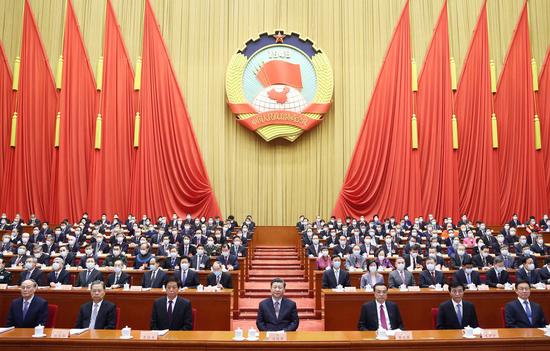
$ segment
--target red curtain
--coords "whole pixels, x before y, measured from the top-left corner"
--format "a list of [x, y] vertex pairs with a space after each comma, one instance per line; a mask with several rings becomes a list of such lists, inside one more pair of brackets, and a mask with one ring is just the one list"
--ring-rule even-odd
[[141, 129], [140, 144], [136, 154], [130, 201], [130, 208], [133, 213], [146, 214], [153, 217], [175, 213], [182, 216], [189, 212], [195, 216], [199, 215], [212, 216], [220, 213], [193, 130], [190, 119], [165, 46], [149, 1], [146, 1], [144, 27], [142, 82], [140, 95]]
[[101, 92], [102, 136], [102, 149], [93, 151], [88, 194], [88, 212], [92, 218], [99, 218], [103, 211], [110, 217], [115, 213], [127, 217], [132, 163], [134, 154], [133, 143], [133, 124], [135, 112], [133, 82], [134, 76], [121, 33], [119, 29], [113, 9], [109, 0], [107, 6], [104, 42], [104, 64], [103, 87]]
[[33, 212], [40, 218], [46, 218], [50, 207], [50, 191], [51, 149], [53, 145], [53, 132], [57, 100], [57, 96], [52, 75], [44, 48], [42, 44], [34, 17], [29, 2], [25, 1], [24, 11], [19, 88], [16, 98], [15, 110], [19, 113], [16, 133], [17, 139], [15, 148], [9, 148], [6, 154], [2, 185], [2, 208], [11, 218], [15, 213], [19, 213], [26, 218]]
[[491, 119], [491, 96], [487, 18], [486, 4], [483, 4], [471, 41], [468, 53], [464, 62], [456, 96], [455, 107], [458, 123], [459, 141], [458, 160], [459, 208], [461, 213], [467, 213], [470, 218], [482, 219], [489, 223], [500, 223], [499, 199], [497, 189], [500, 189], [497, 154], [492, 148]]
[[63, 55], [64, 60], [62, 88], [60, 95], [60, 110], [61, 114], [60, 135], [60, 146], [53, 151], [51, 220], [57, 222], [65, 218], [76, 219], [87, 209], [87, 195], [91, 156], [93, 144], [94, 121], [98, 111], [95, 83], [92, 72], [71, 1], [68, 1], [64, 38]]
[[541, 138], [543, 155], [544, 169], [546, 173], [546, 187], [549, 200], [550, 198], [550, 123], [550, 49], [549, 49], [546, 55], [544, 65], [542, 66], [542, 70], [540, 74], [539, 85], [539, 91], [537, 94], [537, 100], [538, 112], [541, 123]]
[[419, 130], [419, 143], [422, 195], [422, 203], [425, 213], [432, 213], [438, 219], [450, 216], [458, 218], [458, 187], [456, 155], [452, 147], [452, 97], [451, 86], [447, 8], [447, 1], [442, 8], [426, 57], [419, 81], [419, 89], [417, 95], [417, 115]]
[[[2, 180], [1, 176], [4, 172], [4, 161], [9, 150], [11, 123], [11, 117], [13, 113], [14, 95], [12, 89], [12, 76], [6, 55], [2, 44], [0, 41], [0, 181]], [[2, 189], [1, 183], [0, 185], [0, 189]]]
[[409, 2], [407, 1], [395, 30], [375, 87], [372, 98], [361, 129], [342, 189], [333, 211], [334, 215], [340, 217], [348, 215], [357, 216], [363, 215], [370, 216], [376, 213], [383, 215], [400, 215], [406, 212], [412, 215], [420, 215], [421, 210], [419, 154], [411, 149], [411, 63]]
[[534, 134], [534, 104], [532, 86], [530, 45], [527, 12], [527, 2], [525, 2], [521, 15], [514, 34], [497, 89], [495, 100], [495, 109], [498, 121], [500, 146], [498, 150], [499, 170], [499, 176], [501, 181], [500, 198], [501, 222], [508, 220], [515, 211], [522, 218], [533, 215], [538, 218], [548, 211], [548, 196], [546, 191], [544, 169], [541, 165], [543, 161], [543, 156], [541, 152], [535, 151]]

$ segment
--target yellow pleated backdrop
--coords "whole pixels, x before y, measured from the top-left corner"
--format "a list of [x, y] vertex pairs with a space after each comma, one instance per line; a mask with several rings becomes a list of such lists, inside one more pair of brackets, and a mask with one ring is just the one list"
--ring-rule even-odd
[[[224, 215], [233, 214], [240, 219], [250, 212], [261, 225], [292, 225], [299, 214], [329, 216], [339, 193], [385, 52], [405, 1], [401, 0], [151, 0], [181, 87], [216, 196]], [[311, 38], [330, 58], [334, 72], [334, 105], [321, 125], [292, 143], [276, 141], [268, 143], [237, 124], [225, 104], [224, 77], [226, 67], [231, 55], [249, 39], [262, 32], [276, 29], [294, 31]], [[490, 54], [500, 72], [524, 0], [488, 0], [488, 13]], [[483, 0], [448, 0], [450, 49], [460, 73]], [[30, 0], [52, 68], [62, 50], [63, 17], [66, 0]], [[412, 53], [420, 70], [444, 0], [410, 0]], [[73, 0], [93, 71], [102, 49], [106, 0]], [[144, 0], [112, 0], [132, 63], [140, 55], [144, 7]], [[11, 63], [18, 54], [21, 46], [23, 0], [1, 0], [0, 5], [0, 36]], [[550, 42], [550, 0], [528, 0], [532, 55], [541, 66]]]

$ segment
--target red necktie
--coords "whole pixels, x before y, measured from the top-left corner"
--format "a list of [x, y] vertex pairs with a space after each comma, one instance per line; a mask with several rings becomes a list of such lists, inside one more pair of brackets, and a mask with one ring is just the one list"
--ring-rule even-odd
[[383, 305], [380, 305], [380, 321], [382, 328], [387, 330], [388, 329], [386, 317], [385, 312]]

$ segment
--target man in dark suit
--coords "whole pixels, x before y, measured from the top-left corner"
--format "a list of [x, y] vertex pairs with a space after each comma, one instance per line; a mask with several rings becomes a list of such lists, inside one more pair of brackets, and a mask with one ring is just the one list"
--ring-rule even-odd
[[541, 281], [540, 278], [539, 273], [535, 268], [534, 258], [529, 256], [530, 257], [524, 257], [522, 263], [522, 267], [516, 271], [516, 281], [526, 281], [532, 285], [537, 284]]
[[493, 258], [489, 253], [489, 246], [485, 245], [480, 248], [480, 253], [476, 255], [474, 255], [472, 259], [474, 266], [476, 266], [481, 270], [487, 270], [491, 267], [492, 267], [494, 259]]
[[214, 262], [212, 266], [212, 272], [207, 277], [207, 286], [215, 286], [219, 288], [224, 288], [231, 289], [233, 288], [232, 283], [231, 274], [226, 272], [222, 272], [222, 265], [218, 262]]
[[341, 269], [341, 260], [340, 256], [333, 256], [332, 261], [332, 268], [324, 271], [322, 277], [322, 288], [327, 289], [333, 289], [338, 287], [336, 286], [349, 287], [350, 285], [350, 280], [349, 273]]
[[45, 276], [43, 272], [37, 267], [37, 259], [34, 257], [27, 257], [25, 264], [25, 270], [20, 274], [19, 285], [22, 285], [23, 281], [31, 279], [36, 282], [40, 286], [46, 286]]
[[423, 260], [421, 256], [419, 255], [420, 247], [420, 246], [416, 244], [412, 246], [411, 245], [409, 253], [404, 256], [405, 263], [405, 267], [408, 269], [422, 269], [423, 265]]
[[444, 275], [441, 271], [435, 269], [436, 266], [434, 258], [428, 258], [426, 261], [426, 270], [423, 270], [420, 274], [420, 282], [419, 286], [422, 288], [430, 287], [431, 288], [435, 287], [436, 283], [442, 286], [447, 283], [446, 282]]
[[181, 258], [180, 266], [179, 270], [174, 271], [173, 276], [177, 281], [179, 286], [182, 287], [196, 288], [200, 284], [199, 279], [198, 273], [190, 269], [189, 258], [185, 256]]
[[178, 256], [178, 250], [176, 246], [171, 246], [169, 254], [164, 261], [163, 266], [164, 269], [169, 270], [177, 270], [180, 265], [180, 259]]
[[110, 273], [108, 277], [106, 286], [114, 289], [122, 287], [126, 284], [130, 284], [130, 277], [127, 273], [122, 271], [124, 267], [122, 260], [117, 260], [114, 264], [114, 272]]
[[196, 253], [196, 247], [190, 243], [190, 238], [186, 236], [184, 236], [183, 240], [183, 244], [181, 245], [179, 253], [181, 257], [191, 257], [195, 255]]
[[72, 284], [70, 282], [71, 277], [69, 272], [65, 268], [63, 259], [60, 257], [56, 257], [52, 264], [53, 271], [48, 274], [47, 279], [48, 285], [51, 287], [55, 287], [58, 283], [64, 285]]
[[103, 277], [101, 272], [95, 268], [96, 266], [96, 261], [94, 257], [88, 257], [86, 260], [86, 270], [79, 273], [75, 285], [77, 287], [88, 287], [89, 284], [97, 280], [103, 281]]
[[166, 284], [167, 276], [165, 272], [160, 269], [160, 265], [155, 257], [152, 257], [149, 263], [150, 270], [144, 273], [142, 287], [147, 288], [160, 288]]
[[234, 237], [233, 241], [233, 245], [231, 247], [231, 254], [235, 255], [238, 257], [246, 257], [247, 255], [247, 250], [246, 246], [244, 246], [243, 247], [241, 238], [237, 237]]
[[12, 273], [6, 270], [5, 267], [5, 259], [2, 257], [0, 257], [0, 284], [6, 284], [11, 285], [12, 277]]
[[460, 269], [460, 267], [462, 267], [464, 261], [468, 260], [472, 260], [470, 255], [466, 253], [466, 249], [464, 245], [460, 244], [457, 248], [457, 250], [456, 254], [452, 254], [450, 257], [450, 268], [453, 269]]
[[504, 288], [506, 283], [511, 283], [508, 273], [504, 264], [504, 260], [500, 257], [496, 257], [494, 260], [494, 265], [486, 274], [486, 281], [485, 283], [491, 287], [496, 288]]
[[191, 258], [190, 262], [191, 268], [195, 269], [196, 270], [205, 270], [210, 269], [210, 260], [209, 256], [205, 254], [203, 245], [199, 245], [198, 247], [197, 245], [197, 251], [196, 255]]
[[105, 295], [105, 285], [103, 281], [94, 281], [91, 285], [91, 291], [92, 301], [81, 305], [75, 328], [106, 329], [116, 329], [116, 305], [104, 299]]
[[48, 304], [46, 300], [34, 295], [38, 287], [37, 283], [32, 280], [24, 280], [21, 284], [21, 297], [13, 300], [10, 306], [7, 318], [6, 327], [27, 328], [33, 328], [39, 325], [45, 326], [48, 318]]
[[233, 255], [231, 255], [229, 245], [227, 244], [223, 244], [221, 248], [221, 255], [217, 257], [217, 261], [221, 263], [226, 269], [227, 270], [238, 270], [239, 268], [239, 264], [237, 256]]
[[449, 289], [451, 300], [441, 303], [438, 308], [436, 329], [462, 329], [467, 326], [474, 328], [479, 326], [475, 309], [475, 307], [472, 303], [463, 300], [464, 290], [464, 286], [458, 282], [454, 282], [449, 285]]
[[259, 331], [278, 331], [282, 330], [287, 331], [296, 331], [299, 324], [299, 320], [297, 308], [295, 302], [289, 299], [284, 297], [286, 282], [280, 278], [274, 278], [271, 282], [271, 297], [263, 300], [260, 302], [256, 320], [256, 324]]
[[545, 283], [546, 284], [550, 284], [550, 257], [547, 257], [544, 262], [545, 262], [545, 265], [541, 268], [538, 271], [541, 282]]
[[518, 297], [516, 300], [510, 302], [505, 305], [505, 326], [508, 328], [541, 328], [545, 327], [547, 323], [541, 306], [535, 302], [529, 301], [530, 293], [530, 284], [525, 281], [518, 281], [516, 284], [516, 293]]
[[463, 262], [462, 269], [457, 270], [454, 274], [453, 279], [454, 282], [458, 282], [464, 286], [471, 285], [469, 284], [481, 285], [481, 281], [479, 272], [473, 270], [473, 262], [469, 259]]
[[173, 330], [192, 330], [193, 323], [192, 316], [192, 307], [190, 301], [181, 297], [178, 297], [178, 283], [173, 277], [169, 277], [166, 286], [166, 296], [158, 299], [154, 302], [153, 307], [150, 328], [152, 330], [162, 330], [166, 329]]
[[363, 331], [367, 330], [374, 331], [380, 328], [388, 330], [399, 329], [403, 330], [404, 327], [397, 304], [387, 301], [387, 293], [388, 289], [383, 283], [377, 283], [373, 287], [375, 299], [364, 304], [362, 306], [358, 323], [358, 330]]

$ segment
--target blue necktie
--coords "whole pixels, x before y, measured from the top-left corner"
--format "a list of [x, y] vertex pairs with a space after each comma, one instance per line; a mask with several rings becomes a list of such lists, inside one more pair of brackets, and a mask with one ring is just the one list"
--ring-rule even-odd
[[29, 305], [29, 301], [24, 301], [23, 304], [23, 320], [25, 320], [26, 315], [28, 311]]
[[527, 316], [531, 325], [533, 324], [532, 319], [532, 312], [530, 308], [529, 302], [528, 301], [524, 301], [525, 309]]
[[467, 284], [471, 284], [472, 283], [470, 274], [467, 273], [466, 276], [467, 280]]
[[457, 318], [459, 322], [460, 325], [462, 325], [462, 317], [461, 304], [457, 304], [456, 309], [457, 307]]

